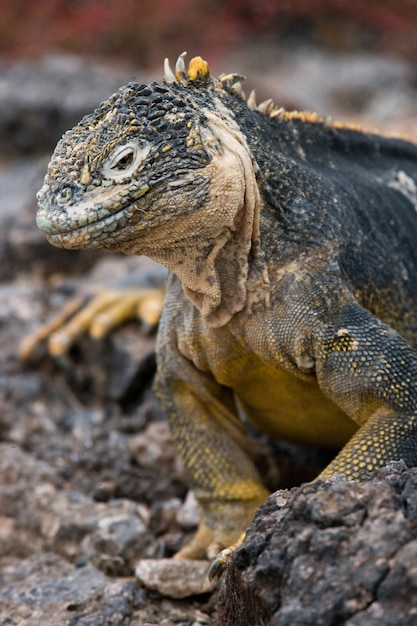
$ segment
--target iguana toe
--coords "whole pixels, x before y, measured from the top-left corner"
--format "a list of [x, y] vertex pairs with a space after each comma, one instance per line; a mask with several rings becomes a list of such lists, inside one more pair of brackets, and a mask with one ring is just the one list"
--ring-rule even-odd
[[101, 339], [109, 335], [115, 328], [132, 319], [137, 319], [148, 327], [153, 327], [157, 325], [161, 314], [164, 297], [163, 290], [156, 288], [146, 288], [140, 287], [133, 289], [124, 289], [104, 290], [91, 299], [91, 295], [87, 293], [70, 301], [64, 309], [48, 323], [42, 326], [22, 341], [19, 351], [21, 357], [24, 361], [32, 358], [40, 344], [46, 341], [49, 354], [55, 357], [65, 354], [81, 335], [88, 334], [96, 339]]

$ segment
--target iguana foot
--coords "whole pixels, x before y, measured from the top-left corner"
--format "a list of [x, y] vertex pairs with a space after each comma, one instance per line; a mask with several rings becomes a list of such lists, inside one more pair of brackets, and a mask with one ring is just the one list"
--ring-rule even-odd
[[233, 551], [241, 545], [245, 536], [245, 531], [258, 507], [267, 498], [267, 492], [260, 488], [259, 498], [246, 501], [239, 501], [221, 502], [217, 501], [200, 503], [200, 521], [198, 529], [191, 542], [184, 546], [173, 558], [180, 559], [206, 559], [213, 560], [208, 574], [211, 580], [219, 578], [227, 563]]
[[207, 529], [200, 529], [196, 534], [190, 543], [183, 547], [174, 557], [176, 559], [203, 559], [207, 558], [212, 560], [208, 573], [208, 577], [210, 581], [219, 579], [221, 576], [233, 551], [240, 546], [244, 539], [246, 533], [242, 532], [238, 539], [231, 545], [223, 549], [218, 542], [213, 542], [208, 545], [207, 542], [210, 538]]
[[237, 542], [219, 552], [216, 557], [212, 562], [208, 571], [208, 577], [210, 581], [216, 580], [220, 579], [221, 576], [226, 567], [231, 555], [242, 543], [245, 537], [246, 533], [242, 533]]
[[47, 342], [48, 352], [53, 356], [59, 356], [65, 354], [81, 335], [87, 333], [95, 339], [101, 339], [109, 335], [115, 328], [123, 323], [132, 319], [138, 319], [148, 327], [153, 327], [157, 325], [162, 311], [164, 296], [163, 290], [156, 288], [140, 288], [125, 290], [106, 290], [89, 300], [89, 295], [83, 295], [71, 300], [61, 312], [49, 322], [24, 339], [21, 344], [19, 350], [20, 357], [24, 360], [31, 359], [40, 343]]
[[217, 541], [213, 540], [212, 534], [208, 530], [207, 528], [201, 526], [190, 542], [184, 546], [175, 554], [173, 558], [181, 560], [188, 559], [194, 559], [198, 560], [205, 559], [211, 560], [221, 549], [221, 545]]

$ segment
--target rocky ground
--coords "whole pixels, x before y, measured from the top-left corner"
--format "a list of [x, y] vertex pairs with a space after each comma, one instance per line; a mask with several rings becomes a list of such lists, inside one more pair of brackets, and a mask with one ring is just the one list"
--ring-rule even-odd
[[[166, 426], [150, 390], [154, 367], [154, 334], [132, 321], [102, 343], [84, 336], [65, 357], [53, 359], [42, 344], [28, 363], [19, 358], [19, 346], [23, 338], [56, 315], [75, 294], [137, 269], [145, 274], [150, 269], [147, 260], [95, 253], [67, 252], [50, 247], [35, 226], [35, 192], [41, 185], [48, 157], [59, 135], [121, 84], [133, 78], [149, 79], [130, 68], [103, 66], [74, 58], [49, 58], [37, 63], [0, 66], [0, 542], [0, 624], [19, 626], [179, 625], [217, 624], [217, 590], [206, 585], [206, 564], [166, 562], [196, 526], [196, 509]], [[323, 114], [417, 136], [416, 76], [412, 67], [403, 61], [364, 55], [338, 57], [313, 49], [282, 50], [259, 43], [226, 59], [216, 71], [237, 71], [251, 76], [250, 85], [258, 88], [259, 100], [271, 96], [288, 108], [309, 108]], [[412, 556], [413, 526], [415, 516], [404, 513], [404, 490], [408, 491], [408, 511], [416, 507], [409, 476], [397, 468], [393, 495], [387, 492], [389, 515], [397, 520], [396, 543], [383, 552], [384, 563], [362, 602], [357, 601], [363, 586], [349, 596], [349, 610], [314, 613], [280, 613], [274, 580], [286, 579], [288, 569], [270, 571], [270, 563], [248, 574], [254, 593], [239, 588], [255, 550], [249, 546], [244, 559], [241, 552], [221, 594], [221, 621], [225, 624], [245, 623], [244, 619], [263, 620], [269, 624], [415, 624], [395, 620], [395, 616], [380, 622], [375, 601], [382, 578], [397, 576], [396, 588], [408, 583], [413, 606], [404, 603], [408, 611], [415, 610], [415, 574]], [[290, 486], [312, 477], [323, 460], [317, 455], [277, 446], [253, 432], [254, 447], [269, 487]], [[296, 509], [298, 540], [283, 549], [288, 559], [301, 558], [306, 545], [300, 539], [314, 523], [320, 525], [311, 513], [315, 498], [304, 491], [292, 496], [282, 491], [275, 527], [289, 506], [287, 528]], [[368, 486], [358, 495], [349, 495], [354, 510], [385, 510], [380, 501], [375, 504], [375, 487]], [[337, 485], [333, 501], [323, 496], [322, 506], [336, 509], [334, 527], [347, 512], [337, 504], [350, 488]], [[252, 603], [254, 610], [239, 617], [227, 598]], [[374, 621], [347, 621], [372, 603], [375, 609], [366, 616]], [[330, 545], [329, 533], [314, 540], [323, 542], [322, 551]], [[305, 586], [295, 584], [293, 594], [305, 595]], [[360, 571], [364, 560], [357, 555], [354, 569]], [[309, 588], [317, 607], [323, 598]], [[349, 529], [363, 519], [352, 514]], [[343, 536], [344, 546], [354, 539], [347, 531]], [[333, 573], [345, 555], [331, 563]], [[362, 542], [372, 541], [372, 528]], [[296, 611], [298, 604], [293, 598], [290, 610]], [[296, 576], [306, 579], [306, 568]], [[319, 557], [307, 567], [316, 568]], [[160, 78], [160, 68], [151, 77]]]
[[225, 575], [218, 604], [221, 626], [260, 625], [289, 626], [412, 626], [417, 623], [417, 570], [416, 566], [417, 544], [417, 468], [408, 469], [400, 461], [378, 471], [369, 482], [356, 485], [337, 477], [331, 481], [310, 483], [291, 491], [276, 491], [256, 514], [243, 545], [234, 554]]

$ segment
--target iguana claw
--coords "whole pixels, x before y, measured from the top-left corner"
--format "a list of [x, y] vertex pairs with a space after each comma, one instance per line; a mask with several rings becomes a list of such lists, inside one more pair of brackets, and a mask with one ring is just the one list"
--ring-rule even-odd
[[221, 551], [217, 556], [212, 562], [208, 571], [208, 577], [210, 581], [221, 579], [220, 578], [226, 566], [234, 549], [232, 546]]

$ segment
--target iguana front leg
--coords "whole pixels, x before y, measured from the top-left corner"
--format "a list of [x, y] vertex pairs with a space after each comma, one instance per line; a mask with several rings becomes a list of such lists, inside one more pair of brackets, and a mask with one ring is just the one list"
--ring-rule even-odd
[[355, 421], [361, 425], [359, 429], [334, 460], [319, 476], [325, 478], [335, 474], [344, 474], [349, 480], [362, 481], [369, 473], [385, 465], [392, 460], [403, 460], [410, 466], [417, 465], [417, 351], [400, 335], [358, 304], [353, 302], [343, 306], [338, 315], [337, 324], [318, 333], [316, 340], [316, 359], [317, 377], [322, 390], [332, 398]]
[[155, 384], [155, 390], [162, 408], [168, 416], [173, 437], [200, 507], [200, 520], [198, 530], [192, 541], [177, 554], [177, 558], [214, 558], [220, 550], [237, 542], [248, 525], [257, 507], [267, 499], [268, 492], [263, 486], [249, 452], [245, 433], [237, 415], [231, 390], [220, 386], [211, 376], [196, 369], [190, 362], [165, 350], [163, 360], [169, 362], [169, 368], [160, 367]]

